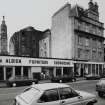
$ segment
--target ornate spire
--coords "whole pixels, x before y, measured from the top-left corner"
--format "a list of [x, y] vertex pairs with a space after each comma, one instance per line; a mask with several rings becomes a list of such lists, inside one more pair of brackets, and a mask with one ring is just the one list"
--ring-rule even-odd
[[3, 21], [5, 18], [5, 16], [3, 16]]
[[3, 16], [2, 24], [5, 24], [5, 16]]

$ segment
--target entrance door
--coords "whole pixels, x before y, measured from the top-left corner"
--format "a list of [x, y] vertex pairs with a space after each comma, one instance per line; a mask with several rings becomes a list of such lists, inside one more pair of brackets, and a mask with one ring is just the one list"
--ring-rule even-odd
[[21, 67], [19, 66], [20, 67], [15, 67], [15, 74], [16, 76], [20, 76], [21, 74]]
[[84, 73], [84, 69], [82, 67], [81, 69], [81, 77], [83, 77]]
[[56, 76], [61, 76], [61, 68], [56, 68]]
[[12, 68], [11, 67], [7, 67], [6, 70], [6, 79], [9, 79], [12, 75]]
[[29, 77], [28, 76], [28, 67], [23, 67], [23, 76]]
[[0, 80], [4, 80], [4, 76], [3, 67], [0, 67]]

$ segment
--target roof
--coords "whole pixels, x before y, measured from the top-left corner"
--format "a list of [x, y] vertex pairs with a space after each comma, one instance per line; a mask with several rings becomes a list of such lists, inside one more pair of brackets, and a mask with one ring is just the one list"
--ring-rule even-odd
[[35, 88], [36, 88], [41, 91], [41, 90], [44, 91], [42, 90], [47, 90], [57, 88], [65, 87], [69, 87], [70, 86], [65, 84], [59, 83], [45, 83], [41, 84], [35, 84], [31, 86]]

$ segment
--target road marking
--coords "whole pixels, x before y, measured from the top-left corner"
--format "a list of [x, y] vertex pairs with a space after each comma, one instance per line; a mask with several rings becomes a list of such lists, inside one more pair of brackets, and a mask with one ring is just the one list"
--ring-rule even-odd
[[7, 95], [15, 95], [16, 94], [17, 95], [21, 92], [17, 92], [15, 93], [8, 93], [0, 94], [0, 96]]

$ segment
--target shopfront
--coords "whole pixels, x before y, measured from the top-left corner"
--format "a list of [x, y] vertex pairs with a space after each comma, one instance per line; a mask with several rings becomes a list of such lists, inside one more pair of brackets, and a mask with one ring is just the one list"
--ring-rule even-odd
[[102, 75], [104, 71], [104, 62], [101, 63], [97, 62], [85, 62], [75, 61], [74, 64], [74, 69], [75, 75], [80, 76], [78, 77], [83, 77], [87, 74], [100, 75]]
[[24, 57], [8, 56], [0, 56], [0, 80], [6, 80], [10, 78], [11, 76], [15, 77], [16, 76], [25, 76], [30, 78], [47, 79], [51, 78], [51, 76], [65, 75], [69, 75], [74, 70], [74, 66], [73, 61], [68, 59], [69, 60], [61, 59], [51, 59], [53, 58], [49, 59], [35, 58]]

